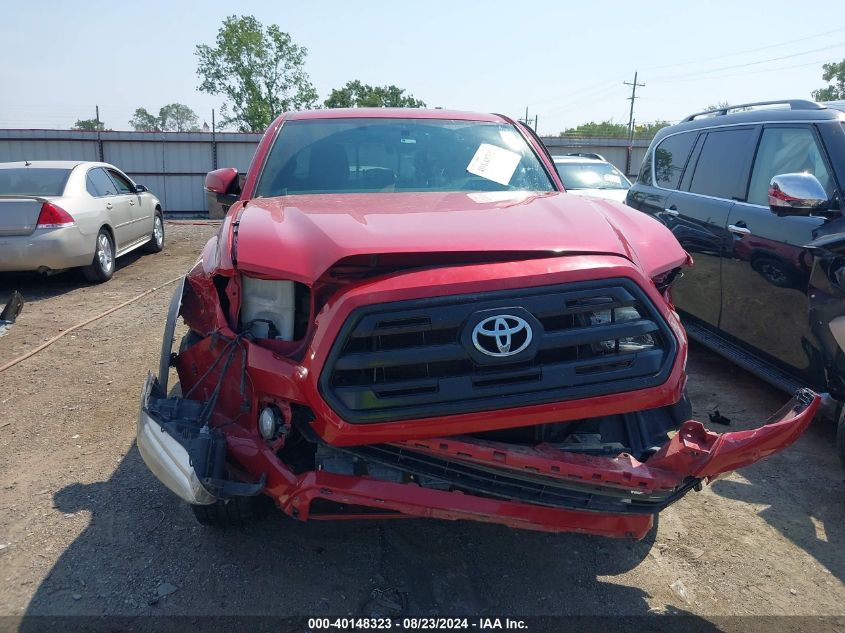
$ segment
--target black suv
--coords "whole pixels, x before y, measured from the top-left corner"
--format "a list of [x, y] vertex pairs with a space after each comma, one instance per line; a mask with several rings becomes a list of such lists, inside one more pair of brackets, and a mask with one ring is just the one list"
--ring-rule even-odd
[[627, 194], [626, 204], [651, 215], [669, 227], [696, 262], [674, 286], [673, 295], [690, 337], [721, 353], [771, 383], [792, 392], [801, 384], [831, 395], [839, 422], [838, 447], [845, 466], [845, 357], [845, 197], [845, 102], [821, 104], [809, 101], [794, 100], [748, 104], [692, 115], [678, 124], [661, 130], [651, 143], [636, 182]]

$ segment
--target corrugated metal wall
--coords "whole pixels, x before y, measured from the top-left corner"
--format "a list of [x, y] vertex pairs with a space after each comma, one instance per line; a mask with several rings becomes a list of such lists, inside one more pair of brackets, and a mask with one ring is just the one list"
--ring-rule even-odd
[[207, 214], [207, 205], [203, 185], [205, 174], [214, 168], [214, 155], [216, 150], [218, 167], [234, 167], [245, 173], [262, 134], [222, 133], [181, 133], [103, 132], [85, 132], [61, 130], [0, 130], [0, 162], [27, 160], [100, 160], [100, 144], [104, 161], [115, 165], [124, 171], [136, 182], [146, 186], [159, 197], [167, 214]]
[[[600, 154], [624, 173], [626, 169], [627, 154], [629, 143], [628, 139], [555, 137], [543, 137], [543, 141], [552, 155], [562, 155], [573, 152], [592, 152]], [[633, 180], [637, 173], [651, 139], [635, 139], [632, 144], [632, 150], [630, 166], [626, 174]]]
[[[205, 174], [214, 168], [214, 155], [216, 150], [218, 167], [234, 167], [245, 173], [262, 134], [226, 133], [179, 133], [105, 132], [99, 133], [61, 130], [0, 130], [0, 162], [27, 160], [100, 160], [100, 144], [104, 161], [116, 165], [137, 182], [146, 186], [160, 198], [167, 214], [204, 214], [208, 212], [203, 184]], [[625, 172], [628, 143], [628, 139], [544, 137], [543, 141], [554, 156], [583, 150], [598, 153]], [[630, 174], [635, 176], [650, 140], [633, 140]]]

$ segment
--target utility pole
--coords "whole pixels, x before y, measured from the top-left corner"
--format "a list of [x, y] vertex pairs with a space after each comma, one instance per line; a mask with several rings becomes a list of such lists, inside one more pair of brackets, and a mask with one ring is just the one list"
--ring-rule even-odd
[[632, 95], [628, 98], [631, 102], [629, 116], [629, 142], [626, 160], [626, 177], [630, 172], [633, 147], [634, 125], [634, 121], [633, 117], [634, 109], [634, 105], [636, 97], [636, 87], [645, 87], [645, 83], [641, 84], [637, 82], [638, 76], [637, 70], [635, 71], [634, 80], [633, 82], [622, 82], [626, 85], [632, 86]]
[[214, 170], [218, 169], [218, 156], [216, 140], [216, 130], [215, 111], [213, 108], [211, 113], [212, 123], [212, 165]]
[[97, 134], [97, 140], [99, 160], [100, 162], [104, 162], [104, 150], [103, 143], [101, 137], [101, 130], [102, 126], [100, 120], [99, 109], [98, 105], [95, 105], [95, 114]]
[[538, 115], [535, 114], [534, 121], [534, 132], [536, 133], [537, 131]]

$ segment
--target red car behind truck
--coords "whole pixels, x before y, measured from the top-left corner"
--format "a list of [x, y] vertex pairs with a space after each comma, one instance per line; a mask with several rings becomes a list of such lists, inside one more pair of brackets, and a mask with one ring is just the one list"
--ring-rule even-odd
[[[143, 391], [138, 426], [138, 448], [153, 474], [193, 507], [202, 523], [219, 523], [248, 513], [258, 494], [269, 496], [282, 511], [298, 519], [422, 517], [477, 520], [524, 528], [642, 539], [659, 511], [702, 483], [784, 449], [804, 431], [819, 405], [818, 395], [803, 389], [764, 427], [718, 435], [694, 420], [685, 394], [687, 339], [671, 301], [671, 283], [690, 258], [664, 225], [617, 203], [566, 195], [546, 149], [529, 129], [503, 116], [421, 109], [354, 109], [288, 113], [268, 128], [242, 184], [234, 168], [209, 173], [205, 188], [231, 206], [220, 229], [174, 295], [167, 320], [158, 377], [149, 376]], [[189, 329], [176, 354], [170, 351], [179, 314]], [[181, 390], [168, 393], [168, 367], [177, 369]]]

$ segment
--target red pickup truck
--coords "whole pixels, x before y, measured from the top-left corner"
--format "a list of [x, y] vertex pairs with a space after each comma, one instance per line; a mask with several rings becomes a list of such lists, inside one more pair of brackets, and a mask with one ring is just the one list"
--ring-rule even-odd
[[[503, 116], [423, 109], [354, 109], [287, 113], [270, 125], [243, 180], [233, 168], [209, 173], [206, 190], [231, 206], [220, 229], [174, 294], [166, 324], [158, 377], [149, 376], [143, 390], [136, 441], [150, 470], [206, 523], [222, 523], [248, 515], [260, 494], [270, 497], [282, 511], [298, 519], [424, 517], [477, 520], [524, 528], [642, 539], [660, 510], [705, 482], [783, 449], [804, 432], [820, 402], [817, 395], [803, 389], [764, 427], [718, 435], [694, 420], [685, 394], [687, 338], [671, 302], [671, 283], [691, 260], [665, 226], [616, 202], [566, 195], [547, 151], [530, 129]], [[189, 328], [176, 354], [171, 351], [178, 316]], [[168, 391], [169, 366], [178, 371], [180, 389]]]

